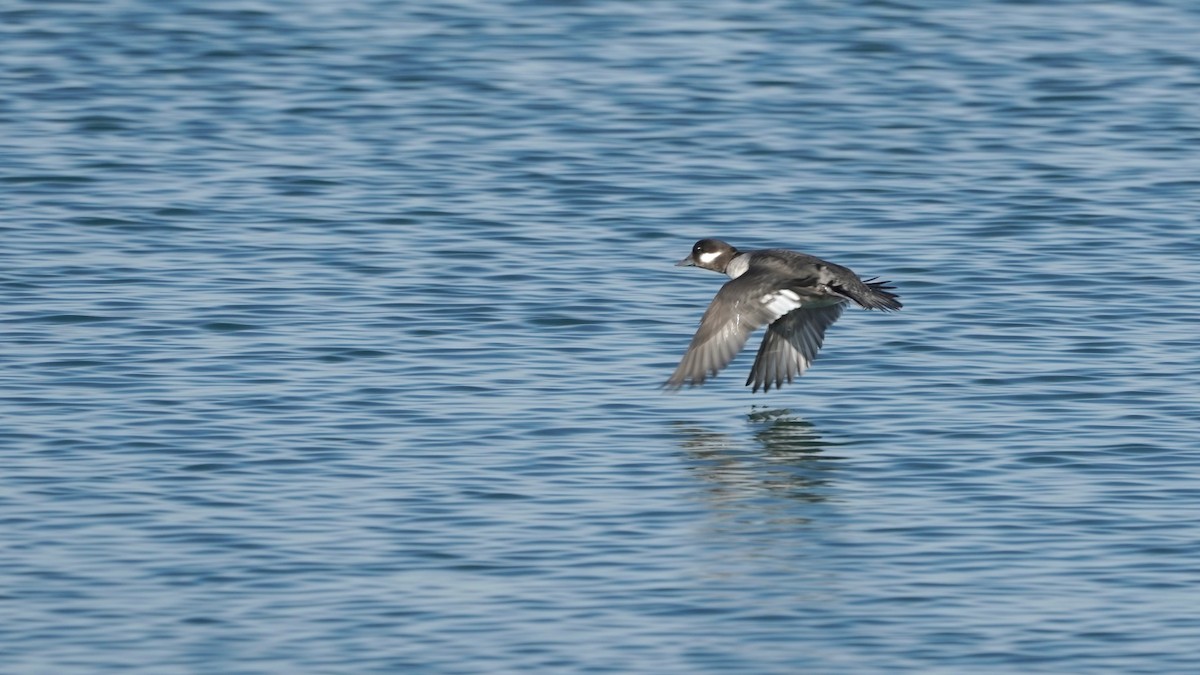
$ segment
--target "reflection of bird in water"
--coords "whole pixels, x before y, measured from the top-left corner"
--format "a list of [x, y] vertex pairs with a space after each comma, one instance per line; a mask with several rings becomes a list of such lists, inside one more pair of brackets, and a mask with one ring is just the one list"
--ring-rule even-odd
[[822, 440], [811, 422], [792, 416], [788, 409], [765, 409], [758, 411], [751, 412], [747, 417], [750, 422], [761, 426], [753, 435], [768, 453], [782, 458], [793, 457], [797, 455], [815, 455], [821, 453], [823, 449], [831, 444]]
[[708, 431], [694, 424], [678, 422], [676, 427], [681, 436], [680, 444], [692, 461], [691, 470], [711, 485], [710, 495], [716, 503], [727, 504], [770, 497], [781, 497], [808, 502], [819, 502], [827, 499], [833, 471], [837, 469], [836, 457], [824, 454], [834, 444], [821, 438], [812, 423], [792, 415], [788, 409], [752, 409], [747, 418], [751, 431], [747, 436]]

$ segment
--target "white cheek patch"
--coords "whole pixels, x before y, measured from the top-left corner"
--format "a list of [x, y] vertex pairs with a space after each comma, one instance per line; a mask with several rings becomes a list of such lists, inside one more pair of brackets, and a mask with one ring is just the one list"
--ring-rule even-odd
[[709, 252], [700, 254], [699, 258], [701, 262], [705, 264], [709, 264], [716, 260], [722, 253], [718, 251], [716, 252]]
[[763, 295], [760, 299], [766, 306], [767, 310], [778, 316], [781, 316], [801, 306], [800, 296], [792, 290], [784, 289], [773, 293]]

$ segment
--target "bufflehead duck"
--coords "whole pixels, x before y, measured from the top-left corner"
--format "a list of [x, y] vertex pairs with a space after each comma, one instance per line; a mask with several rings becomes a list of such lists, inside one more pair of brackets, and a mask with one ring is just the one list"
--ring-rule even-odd
[[700, 321], [700, 325], [677, 369], [663, 387], [674, 391], [685, 385], [698, 386], [727, 366], [742, 349], [753, 331], [764, 325], [769, 325], [746, 383], [755, 392], [790, 383], [809, 368], [822, 344], [826, 329], [838, 319], [849, 300], [866, 309], [893, 311], [903, 307], [889, 282], [861, 279], [851, 270], [807, 254], [781, 249], [741, 251], [723, 241], [706, 238], [695, 243], [690, 254], [676, 266], [695, 266], [725, 274], [732, 279], [720, 288]]

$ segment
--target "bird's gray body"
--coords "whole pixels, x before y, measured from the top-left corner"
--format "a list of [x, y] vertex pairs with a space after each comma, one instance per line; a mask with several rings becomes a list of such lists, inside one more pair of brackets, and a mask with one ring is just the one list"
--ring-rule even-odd
[[799, 376], [811, 365], [821, 347], [826, 329], [839, 318], [846, 304], [851, 301], [867, 309], [896, 310], [902, 306], [885, 282], [864, 281], [849, 269], [803, 253], [781, 249], [771, 249], [741, 252], [720, 240], [701, 240], [695, 244], [691, 255], [678, 264], [701, 267], [726, 274], [731, 279], [718, 292], [705, 313], [683, 359], [665, 386], [670, 389], [699, 385], [725, 367], [744, 346], [752, 332], [765, 324], [768, 328], [746, 384], [767, 391]]

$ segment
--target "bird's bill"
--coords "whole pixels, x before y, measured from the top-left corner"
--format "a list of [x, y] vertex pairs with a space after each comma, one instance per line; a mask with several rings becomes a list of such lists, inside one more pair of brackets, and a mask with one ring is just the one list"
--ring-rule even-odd
[[692, 256], [689, 256], [679, 261], [675, 266], [695, 266], [695, 262]]

